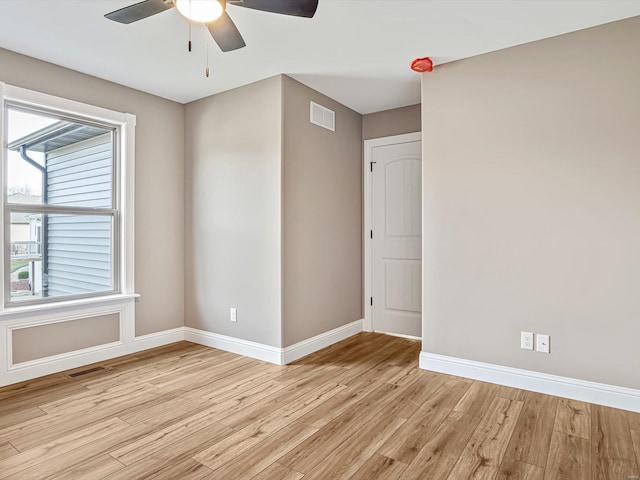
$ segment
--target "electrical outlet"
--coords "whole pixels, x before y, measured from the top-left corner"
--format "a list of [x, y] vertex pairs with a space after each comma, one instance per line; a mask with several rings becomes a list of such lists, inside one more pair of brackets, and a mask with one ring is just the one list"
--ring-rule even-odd
[[550, 353], [550, 336], [545, 334], [537, 334], [536, 337], [536, 350], [537, 352], [546, 353]]
[[534, 333], [530, 332], [526, 332], [522, 331], [521, 334], [521, 349], [533, 350], [534, 337]]
[[230, 308], [230, 321], [233, 322], [237, 322], [237, 309], [235, 308]]

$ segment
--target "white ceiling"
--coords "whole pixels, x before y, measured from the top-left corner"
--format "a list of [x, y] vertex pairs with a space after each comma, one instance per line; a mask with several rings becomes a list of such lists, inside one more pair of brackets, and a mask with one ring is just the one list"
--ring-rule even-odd
[[[8, 49], [183, 103], [188, 102], [281, 73], [289, 75], [363, 114], [420, 102], [420, 75], [410, 70], [409, 65], [414, 58], [428, 55], [438, 64], [634, 16], [640, 15], [640, 0], [319, 0], [318, 11], [313, 19], [289, 17], [229, 6], [228, 10], [245, 39], [247, 48], [222, 54], [203, 27], [193, 28], [194, 52], [187, 53], [188, 24], [174, 9], [130, 25], [123, 25], [104, 19], [104, 14], [140, 0], [0, 0], [0, 47]], [[206, 44], [210, 51], [211, 77], [205, 78]]]

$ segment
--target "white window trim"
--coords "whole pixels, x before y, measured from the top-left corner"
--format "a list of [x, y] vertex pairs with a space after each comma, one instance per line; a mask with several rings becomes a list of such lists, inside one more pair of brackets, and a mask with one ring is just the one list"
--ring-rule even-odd
[[[134, 221], [135, 207], [134, 203], [135, 169], [135, 137], [136, 115], [118, 112], [6, 84], [0, 81], [0, 161], [0, 165], [6, 165], [6, 141], [4, 137], [5, 101], [15, 102], [38, 109], [54, 110], [63, 114], [78, 115], [97, 122], [112, 124], [118, 127], [121, 136], [119, 144], [120, 170], [120, 188], [118, 193], [120, 204], [119, 255], [120, 294], [105, 297], [113, 300], [115, 298], [130, 299], [135, 297], [134, 256], [135, 249], [134, 238]], [[99, 305], [104, 302], [104, 297], [99, 296], [65, 301], [54, 301], [31, 306], [5, 306], [4, 287], [0, 291], [0, 316], [21, 313], [35, 309], [39, 311], [59, 311], [61, 307], [74, 305], [78, 303]], [[4, 209], [0, 209], [0, 238], [5, 239], [4, 224]], [[5, 256], [0, 254], [0, 269], [4, 283]], [[0, 177], [4, 183], [4, 171], [1, 171]]]

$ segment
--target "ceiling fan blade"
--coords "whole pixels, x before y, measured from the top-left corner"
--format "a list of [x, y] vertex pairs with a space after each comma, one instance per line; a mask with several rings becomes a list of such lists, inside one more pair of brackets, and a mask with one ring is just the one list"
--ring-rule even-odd
[[173, 3], [167, 3], [163, 0], [146, 0], [120, 9], [109, 13], [105, 15], [105, 18], [124, 24], [129, 24], [135, 22], [164, 11], [174, 7]]
[[267, 12], [303, 17], [312, 18], [316, 11], [318, 4], [318, 0], [228, 0], [227, 3], [237, 6], [244, 7]]
[[214, 21], [207, 24], [208, 29], [213, 38], [223, 52], [226, 52], [236, 50], [246, 46], [244, 40], [233, 21], [225, 11], [221, 17]]

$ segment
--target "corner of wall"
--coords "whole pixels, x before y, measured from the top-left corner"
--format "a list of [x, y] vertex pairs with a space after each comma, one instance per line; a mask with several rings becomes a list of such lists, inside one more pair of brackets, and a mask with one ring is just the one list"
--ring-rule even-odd
[[[277, 348], [281, 347], [281, 262], [282, 108], [282, 77], [276, 76], [193, 102], [186, 106], [186, 189], [187, 250], [185, 264], [185, 325], [189, 328], [250, 342], [255, 342]], [[228, 320], [230, 307], [237, 308], [238, 320], [234, 324]]]
[[[288, 347], [304, 340], [332, 330], [362, 317], [361, 304], [361, 225], [362, 179], [361, 175], [362, 135], [361, 115], [292, 78], [283, 75], [282, 215], [282, 329], [283, 346]], [[336, 112], [336, 130], [331, 131], [309, 123], [309, 110], [311, 100]], [[326, 260], [338, 256], [347, 263], [342, 265]], [[331, 232], [342, 232], [338, 236]]]

